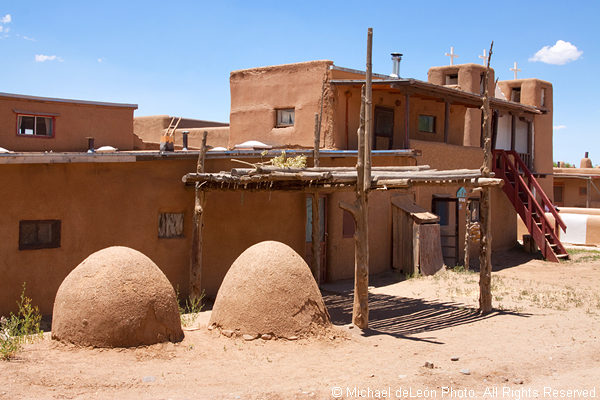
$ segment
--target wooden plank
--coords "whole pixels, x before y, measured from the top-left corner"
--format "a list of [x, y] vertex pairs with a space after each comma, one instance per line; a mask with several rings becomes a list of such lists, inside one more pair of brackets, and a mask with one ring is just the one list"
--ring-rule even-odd
[[441, 246], [440, 225], [438, 224], [425, 224], [421, 225], [418, 225], [419, 233], [419, 265], [421, 274], [425, 276], [432, 275], [441, 269], [444, 265]]

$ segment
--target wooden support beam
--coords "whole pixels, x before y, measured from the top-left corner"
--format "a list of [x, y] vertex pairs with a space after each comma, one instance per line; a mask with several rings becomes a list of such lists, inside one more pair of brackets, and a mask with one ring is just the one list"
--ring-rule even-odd
[[591, 182], [592, 178], [590, 177], [588, 177], [586, 181], [587, 181], [586, 194], [586, 208], [590, 208], [591, 196]]
[[312, 263], [311, 267], [313, 275], [318, 285], [320, 284], [321, 272], [321, 243], [320, 220], [320, 196], [318, 192], [314, 192], [311, 197], [312, 201], [312, 223], [311, 227], [312, 253]]
[[319, 155], [320, 141], [320, 122], [319, 115], [315, 112], [315, 116], [314, 139], [313, 162], [313, 167], [319, 167], [320, 165]]
[[445, 102], [444, 124], [444, 143], [448, 143], [449, 135], [450, 115], [450, 103], [447, 99]]
[[465, 226], [464, 249], [464, 269], [468, 271], [470, 267], [470, 242], [471, 238], [470, 235], [471, 219], [472, 217], [470, 207], [471, 201], [467, 199], [465, 206]]
[[[199, 299], [202, 294], [202, 247], [203, 239], [202, 235], [203, 221], [203, 216], [206, 200], [206, 195], [202, 188], [202, 183], [196, 181], [195, 188], [195, 198], [193, 219], [192, 242], [189, 283], [189, 296], [193, 299]], [[203, 131], [203, 135], [201, 149], [197, 164], [197, 173], [203, 173], [205, 168], [206, 145], [207, 137], [207, 131]]]
[[516, 146], [516, 123], [517, 117], [514, 113], [510, 113], [511, 117], [511, 150], [514, 151]]
[[[491, 262], [491, 245], [492, 241], [491, 226], [491, 187], [483, 187], [481, 191], [480, 206], [480, 220], [481, 236], [480, 259], [480, 279], [479, 284], [480, 288], [479, 305], [479, 310], [482, 314], [486, 314], [492, 311], [491, 278], [492, 265]], [[483, 177], [490, 177], [492, 170], [492, 162], [493, 157], [492, 152], [490, 96], [488, 92], [490, 71], [490, 61], [492, 56], [493, 42], [492, 41], [487, 62], [487, 66], [484, 76], [484, 85], [485, 89], [483, 98], [482, 113], [482, 126], [484, 141], [484, 160], [481, 171]], [[512, 141], [514, 147], [514, 133], [515, 121], [513, 116], [513, 130]]]
[[404, 149], [409, 149], [410, 147], [409, 139], [410, 135], [410, 95], [408, 91], [405, 95], [405, 130]]

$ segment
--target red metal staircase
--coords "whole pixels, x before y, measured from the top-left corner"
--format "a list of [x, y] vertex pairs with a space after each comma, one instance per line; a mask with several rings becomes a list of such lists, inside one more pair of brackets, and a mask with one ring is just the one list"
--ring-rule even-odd
[[[544, 258], [549, 261], [557, 262], [561, 259], [568, 259], [568, 253], [559, 240], [559, 228], [566, 232], [566, 226], [543, 190], [526, 165], [515, 151], [494, 150], [494, 170], [496, 177], [505, 180], [503, 190], [526, 226], [533, 239], [541, 251]], [[555, 222], [554, 227], [545, 214], [545, 210], [553, 215]], [[538, 194], [542, 204], [540, 205], [533, 194], [532, 189]]]

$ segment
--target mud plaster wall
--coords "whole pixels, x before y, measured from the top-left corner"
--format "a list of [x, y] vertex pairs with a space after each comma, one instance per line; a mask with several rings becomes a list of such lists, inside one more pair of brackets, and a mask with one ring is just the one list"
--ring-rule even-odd
[[[314, 142], [314, 115], [319, 112], [324, 78], [328, 77], [331, 61], [312, 61], [303, 63], [251, 69], [232, 72], [230, 76], [231, 104], [230, 120], [231, 124], [229, 144], [230, 147], [249, 140], [257, 140], [278, 147], [312, 147]], [[276, 128], [276, 109], [295, 108], [295, 125], [288, 127]], [[331, 133], [325, 129], [321, 133], [321, 145], [326, 146], [332, 142]], [[324, 110], [323, 127], [331, 126], [327, 123], [329, 112], [328, 108], [329, 101], [324, 101]]]
[[[133, 122], [134, 132], [144, 143], [140, 147], [141, 150], [146, 149], [159, 149], [161, 136], [165, 133], [170, 123], [172, 117], [165, 115], [152, 116], [136, 117]], [[185, 130], [189, 131], [188, 144], [188, 149], [199, 149], [201, 146], [203, 132], [207, 131], [207, 145], [215, 147], [227, 147], [229, 139], [229, 126], [212, 127], [208, 126], [207, 127], [191, 128], [183, 128], [177, 129], [174, 135], [174, 140], [175, 148], [180, 149], [183, 145], [183, 137], [182, 132]], [[191, 121], [197, 123], [201, 123], [205, 121]]]
[[[113, 146], [121, 150], [133, 150], [133, 116], [134, 108], [118, 107], [58, 102], [41, 101], [0, 97], [0, 146], [12, 151], [52, 151], [56, 152], [71, 151], [86, 151], [88, 147], [87, 137], [95, 137], [95, 148], [107, 145]], [[37, 137], [17, 135], [17, 120], [18, 115], [14, 110], [37, 113], [60, 114], [54, 117], [54, 137]]]
[[[187, 161], [160, 161], [129, 163], [4, 165], [0, 183], [4, 189], [0, 203], [5, 211], [0, 217], [0, 237], [5, 238], [0, 243], [0, 270], [2, 274], [0, 297], [0, 315], [13, 310], [23, 282], [27, 282], [27, 293], [44, 314], [49, 314], [59, 285], [69, 272], [91, 253], [106, 247], [116, 245], [131, 247], [147, 255], [159, 266], [175, 287], [179, 286], [185, 294], [187, 288], [191, 230], [190, 222], [193, 205], [193, 190], [181, 184], [181, 176], [195, 168], [195, 160]], [[19, 251], [19, 220], [61, 219], [61, 248]], [[184, 238], [158, 239], [158, 219], [161, 212], [184, 212]]]

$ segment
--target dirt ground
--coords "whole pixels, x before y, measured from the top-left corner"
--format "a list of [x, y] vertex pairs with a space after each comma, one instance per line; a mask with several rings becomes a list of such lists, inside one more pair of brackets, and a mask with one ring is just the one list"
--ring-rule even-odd
[[44, 340], [27, 346], [14, 361], [0, 363], [0, 399], [322, 399], [345, 398], [599, 398], [600, 391], [600, 253], [577, 253], [573, 261], [556, 264], [531, 259], [521, 251], [512, 251], [495, 257], [492, 289], [495, 311], [484, 317], [477, 313], [478, 273], [445, 271], [434, 276], [405, 279], [394, 272], [372, 279], [370, 294], [370, 330], [363, 332], [351, 326], [351, 281], [326, 286], [324, 296], [336, 330], [320, 339], [290, 341], [230, 339], [205, 329], [211, 311], [202, 312], [181, 343], [171, 343], [131, 349], [106, 349], [80, 348], [55, 342], [46, 334]]

